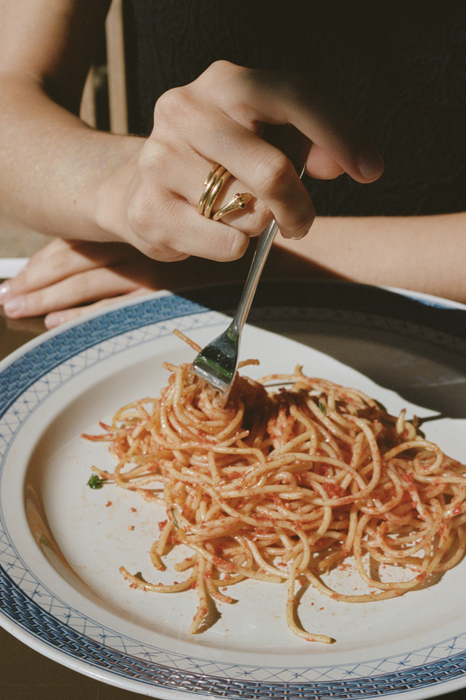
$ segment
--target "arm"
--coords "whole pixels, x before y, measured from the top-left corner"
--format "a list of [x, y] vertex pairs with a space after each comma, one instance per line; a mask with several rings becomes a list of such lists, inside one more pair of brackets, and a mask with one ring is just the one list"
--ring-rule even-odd
[[[34, 259], [28, 270], [4, 289], [0, 300], [21, 301], [5, 308], [9, 316], [17, 318], [63, 308], [64, 299], [72, 306], [147, 287], [181, 286], [196, 267], [196, 261], [177, 265], [169, 272], [155, 262], [149, 270], [139, 254], [138, 266], [144, 271], [137, 281], [129, 268], [138, 250], [157, 261], [184, 261], [191, 255], [220, 262], [237, 260], [247, 250], [250, 235], [258, 234], [274, 215], [284, 236], [300, 238], [306, 234], [314, 218], [313, 205], [283, 147], [263, 140], [263, 125], [291, 125], [312, 145], [306, 162], [309, 174], [330, 179], [345, 171], [360, 182], [369, 182], [380, 176], [384, 164], [363, 133], [311, 83], [290, 74], [253, 71], [223, 62], [216, 63], [190, 85], [167, 92], [155, 106], [155, 129], [148, 139], [102, 133], [88, 127], [76, 117], [84, 83], [101, 32], [110, 0], [0, 0], [0, 212], [11, 220], [50, 235], [89, 242], [85, 255], [73, 244], [54, 247]], [[213, 162], [221, 162], [234, 174], [219, 198], [219, 207], [239, 191], [251, 191], [255, 197], [247, 209], [215, 222], [197, 214], [196, 207], [205, 177]], [[123, 266], [118, 258], [121, 243], [130, 244], [137, 250], [123, 256], [127, 261]], [[104, 246], [103, 252], [95, 249], [96, 241]], [[96, 265], [102, 254], [106, 262]], [[216, 264], [207, 264], [211, 274]]]
[[[309, 235], [300, 241], [277, 239], [264, 270], [264, 277], [287, 278], [310, 277], [341, 278], [361, 283], [394, 286], [436, 295], [466, 303], [466, 276], [464, 271], [466, 256], [466, 213], [421, 217], [317, 218]], [[49, 328], [82, 315], [93, 309], [120, 299], [122, 295], [132, 295], [162, 288], [175, 290], [218, 281], [245, 280], [255, 243], [242, 259], [225, 264], [191, 258], [170, 265], [153, 261], [127, 245], [55, 241], [34, 256], [27, 268], [15, 279], [9, 282], [11, 307], [6, 303], [5, 310], [8, 316], [15, 318], [47, 314], [45, 321]]]
[[[112, 135], [87, 128], [76, 115], [82, 89], [108, 7], [108, 0], [17, 0], [0, 3], [0, 207], [6, 215], [44, 233], [76, 239], [129, 242], [153, 259], [168, 261], [179, 260], [191, 255], [222, 261], [239, 258], [247, 248], [249, 235], [259, 232], [274, 214], [285, 236], [301, 237], [307, 233], [314, 216], [313, 205], [286, 153], [262, 138], [263, 124], [291, 124], [313, 143], [307, 162], [308, 172], [330, 178], [345, 170], [359, 182], [371, 182], [381, 174], [383, 164], [364, 134], [309, 83], [291, 74], [253, 71], [219, 61], [191, 84], [168, 92], [156, 103], [154, 131], [148, 139]], [[215, 223], [195, 211], [205, 177], [214, 161], [223, 164], [234, 176], [221, 194], [227, 202], [237, 191], [251, 191], [255, 198], [245, 213]]]
[[433, 216], [348, 218], [344, 217], [318, 217], [309, 235], [301, 241], [289, 241], [282, 238], [276, 241], [280, 249], [298, 257], [301, 267], [311, 263], [321, 269], [319, 273], [363, 283], [398, 287], [435, 295], [466, 303], [466, 212]]
[[102, 33], [109, 0], [38, 0], [20, 0], [0, 3], [0, 100], [2, 107], [0, 114], [0, 207], [7, 216], [43, 233], [97, 240], [116, 238], [97, 225], [95, 219], [96, 191], [100, 184], [139, 151], [143, 143], [142, 139], [119, 137], [95, 131], [84, 124], [77, 116], [82, 91], [88, 70], [93, 61], [96, 45]]

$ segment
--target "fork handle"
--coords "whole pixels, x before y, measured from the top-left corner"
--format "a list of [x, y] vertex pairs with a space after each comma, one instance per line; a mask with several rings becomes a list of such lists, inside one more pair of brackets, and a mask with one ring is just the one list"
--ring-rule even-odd
[[278, 229], [277, 223], [273, 220], [262, 232], [259, 237], [258, 243], [238, 306], [236, 313], [230, 327], [231, 331], [239, 336], [247, 319], [260, 277]]

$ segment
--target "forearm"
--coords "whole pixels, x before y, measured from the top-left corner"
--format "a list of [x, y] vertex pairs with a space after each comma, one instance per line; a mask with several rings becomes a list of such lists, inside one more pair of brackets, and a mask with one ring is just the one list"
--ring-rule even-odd
[[318, 217], [308, 235], [300, 241], [285, 240], [279, 236], [276, 243], [279, 247], [321, 269], [322, 273], [362, 283], [393, 286], [434, 294], [466, 303], [466, 212], [433, 216], [405, 217]]
[[136, 137], [119, 136], [96, 131], [86, 126], [82, 121], [50, 99], [32, 77], [19, 77], [4, 71], [0, 76], [0, 102], [2, 106], [0, 117], [0, 211], [10, 218], [41, 232], [52, 235], [92, 240], [113, 240], [119, 237], [114, 232], [104, 229], [98, 222], [98, 199], [105, 182], [115, 177], [118, 172], [123, 180], [130, 163], [136, 159], [144, 141]]

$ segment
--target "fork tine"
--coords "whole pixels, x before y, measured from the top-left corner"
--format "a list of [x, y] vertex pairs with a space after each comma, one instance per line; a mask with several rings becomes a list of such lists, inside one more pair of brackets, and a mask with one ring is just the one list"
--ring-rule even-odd
[[224, 332], [205, 347], [197, 356], [192, 364], [192, 371], [197, 375], [223, 394], [228, 395], [235, 376], [238, 361], [239, 347], [239, 336], [234, 326], [234, 322]]

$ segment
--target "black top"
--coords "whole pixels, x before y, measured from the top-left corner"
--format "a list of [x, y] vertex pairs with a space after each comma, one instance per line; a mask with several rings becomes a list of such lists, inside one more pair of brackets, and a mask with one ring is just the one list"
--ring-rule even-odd
[[316, 73], [325, 87], [368, 131], [386, 162], [386, 170], [380, 181], [362, 186], [344, 175], [331, 182], [307, 181], [319, 215], [411, 215], [466, 211], [466, 2], [462, 0], [423, 1], [411, 0], [128, 0], [126, 23], [128, 27], [128, 59], [135, 72], [129, 72], [133, 131], [150, 134], [154, 103], [166, 89], [191, 82], [215, 60], [224, 59], [252, 68], [276, 68]]

